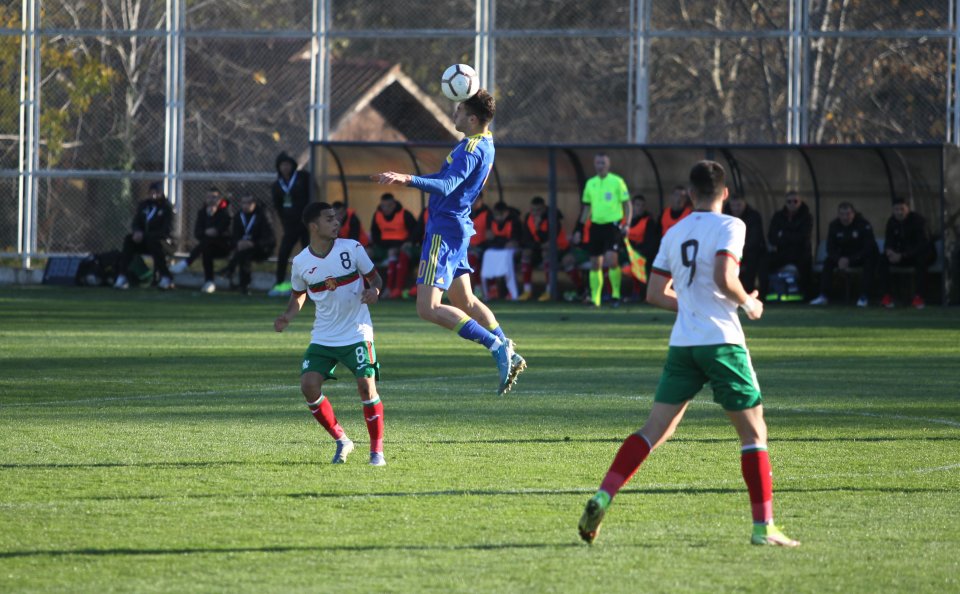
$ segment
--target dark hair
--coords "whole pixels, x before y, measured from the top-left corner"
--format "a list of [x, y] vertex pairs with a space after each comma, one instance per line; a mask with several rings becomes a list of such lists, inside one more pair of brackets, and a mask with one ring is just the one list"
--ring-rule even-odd
[[496, 211], [501, 212], [505, 211], [509, 211], [509, 207], [506, 203], [502, 201], [499, 201], [494, 205], [493, 210]]
[[346, 206], [345, 205], [344, 202], [340, 201], [336, 201], [331, 204], [331, 208], [338, 209]]
[[792, 196], [797, 196], [799, 199], [800, 195], [799, 192], [795, 190], [790, 190], [785, 193], [784, 198], [788, 198]]
[[909, 204], [906, 198], [898, 196], [893, 198], [892, 205], [895, 206], [901, 204], [905, 205], [909, 207]]
[[381, 195], [381, 201], [390, 200], [396, 200], [395, 196], [391, 193], [388, 192]]
[[331, 205], [325, 202], [312, 202], [307, 205], [304, 210], [302, 216], [302, 221], [305, 226], [316, 221], [320, 217], [322, 212], [333, 208]]
[[852, 203], [848, 202], [849, 201], [845, 201], [838, 204], [838, 211], [841, 210], [850, 210], [854, 212], [855, 213], [857, 212]]
[[725, 187], [725, 172], [722, 166], [717, 162], [708, 160], [704, 160], [695, 164], [690, 173], [689, 179], [691, 185], [698, 197], [702, 199], [709, 198], [715, 198], [721, 195]]
[[545, 201], [543, 197], [539, 196], [536, 196], [531, 199], [531, 205], [545, 205]]
[[480, 88], [477, 93], [462, 103], [467, 111], [478, 119], [481, 125], [485, 125], [492, 121], [495, 115], [496, 109], [496, 104], [492, 95], [487, 90]]
[[636, 194], [632, 196], [633, 201], [634, 200], [640, 200], [645, 202], [646, 200], [645, 196], [642, 194]]
[[207, 193], [214, 193], [219, 194], [221, 193], [219, 189], [215, 186], [211, 186], [207, 188]]

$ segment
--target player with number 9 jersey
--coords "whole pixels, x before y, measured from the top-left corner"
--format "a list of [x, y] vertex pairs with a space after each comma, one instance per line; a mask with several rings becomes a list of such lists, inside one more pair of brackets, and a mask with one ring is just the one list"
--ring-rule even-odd
[[738, 304], [721, 292], [714, 279], [714, 271], [717, 255], [724, 255], [731, 258], [739, 265], [745, 240], [745, 224], [738, 218], [714, 212], [696, 211], [672, 227], [663, 238], [661, 246], [652, 266], [652, 273], [672, 279], [677, 298], [679, 312], [669, 340], [670, 346], [694, 346], [724, 344], [745, 345], [745, 338], [737, 311]]

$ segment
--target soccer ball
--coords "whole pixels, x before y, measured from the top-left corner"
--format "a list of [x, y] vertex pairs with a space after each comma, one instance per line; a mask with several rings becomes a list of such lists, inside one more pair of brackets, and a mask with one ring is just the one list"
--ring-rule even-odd
[[441, 84], [441, 89], [445, 96], [451, 100], [457, 102], [461, 102], [466, 100], [475, 95], [479, 89], [479, 78], [476, 72], [471, 66], [464, 64], [454, 64], [447, 68], [442, 75]]

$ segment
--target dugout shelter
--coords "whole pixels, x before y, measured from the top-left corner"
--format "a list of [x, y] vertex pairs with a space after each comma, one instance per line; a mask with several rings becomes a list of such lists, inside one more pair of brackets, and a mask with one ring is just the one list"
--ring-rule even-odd
[[[664, 209], [673, 186], [686, 184], [691, 164], [705, 158], [716, 160], [726, 167], [730, 191], [741, 195], [762, 214], [765, 233], [774, 212], [782, 207], [786, 191], [798, 190], [814, 215], [813, 246], [823, 246], [828, 225], [836, 216], [838, 203], [849, 201], [866, 217], [881, 240], [894, 197], [903, 197], [926, 219], [929, 231], [937, 246], [938, 260], [931, 269], [930, 302], [956, 300], [954, 279], [957, 273], [956, 237], [960, 224], [960, 148], [950, 145], [648, 145], [572, 145], [498, 144], [495, 166], [483, 193], [488, 207], [501, 200], [525, 213], [533, 196], [544, 196], [550, 207], [551, 218], [559, 210], [564, 213], [563, 228], [571, 233], [580, 211], [580, 196], [586, 180], [593, 175], [593, 156], [598, 152], [609, 154], [613, 171], [625, 179], [631, 194], [644, 194], [649, 210], [656, 216]], [[415, 188], [379, 186], [368, 175], [387, 170], [421, 174], [436, 172], [453, 145], [446, 143], [384, 143], [330, 141], [312, 143], [310, 152], [316, 200], [342, 201], [355, 210], [367, 226], [383, 192], [390, 191], [412, 212], [418, 215], [429, 197]], [[556, 264], [547, 282], [553, 297], [557, 296]]]

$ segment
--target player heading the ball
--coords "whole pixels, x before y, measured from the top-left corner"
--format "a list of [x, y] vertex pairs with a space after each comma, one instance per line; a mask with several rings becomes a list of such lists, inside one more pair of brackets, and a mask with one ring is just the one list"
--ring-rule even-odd
[[[470, 215], [471, 207], [484, 185], [493, 167], [495, 150], [492, 135], [488, 129], [496, 110], [494, 98], [484, 89], [480, 89], [471, 98], [457, 104], [453, 116], [456, 129], [466, 135], [447, 156], [439, 172], [422, 176], [418, 176], [390, 171], [372, 175], [371, 179], [381, 184], [409, 186], [429, 193], [428, 220], [419, 264], [417, 282], [417, 310], [420, 318], [457, 332], [464, 339], [480, 343], [492, 353], [498, 367], [499, 379], [498, 396], [511, 389], [520, 373], [526, 368], [525, 359], [515, 352], [513, 342], [506, 337], [492, 311], [473, 294], [469, 273], [473, 271], [468, 261], [469, 242], [475, 231]], [[440, 303], [445, 291], [452, 305]]]

